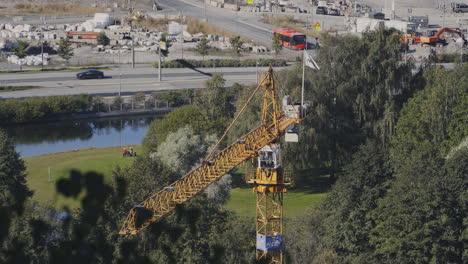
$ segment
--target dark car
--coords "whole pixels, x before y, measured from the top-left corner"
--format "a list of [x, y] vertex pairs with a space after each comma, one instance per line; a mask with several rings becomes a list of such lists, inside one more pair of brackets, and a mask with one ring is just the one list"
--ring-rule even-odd
[[317, 6], [316, 13], [317, 14], [322, 14], [326, 15], [327, 13], [327, 8], [323, 6], [319, 6], [318, 8]]
[[104, 73], [100, 71], [96, 70], [85, 70], [87, 71], [80, 72], [76, 74], [77, 79], [103, 79], [104, 77]]

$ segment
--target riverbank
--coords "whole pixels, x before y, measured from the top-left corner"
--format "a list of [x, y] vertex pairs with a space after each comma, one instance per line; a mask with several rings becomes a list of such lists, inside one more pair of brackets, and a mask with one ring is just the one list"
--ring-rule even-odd
[[[105, 181], [109, 182], [112, 176], [112, 172], [116, 166], [125, 167], [130, 166], [135, 158], [122, 158], [120, 146], [110, 148], [94, 148], [42, 155], [32, 157], [24, 158], [27, 168], [27, 184], [34, 192], [33, 199], [42, 204], [58, 208], [65, 206], [72, 208], [78, 208], [80, 205], [79, 201], [63, 197], [56, 194], [55, 184], [59, 178], [68, 177], [70, 169], [76, 169], [84, 172], [89, 171], [94, 171], [104, 175]], [[285, 215], [290, 217], [303, 215], [306, 208], [321, 201], [326, 195], [326, 193], [313, 193], [293, 190], [284, 195]], [[247, 216], [251, 217], [255, 216], [255, 196], [251, 188], [234, 188], [231, 193], [231, 198], [225, 206], [228, 210], [232, 210], [241, 216]], [[134, 146], [136, 152], [141, 153], [141, 146]], [[49, 167], [50, 169], [50, 179], [49, 176]]]
[[164, 107], [162, 108], [142, 109], [123, 111], [103, 112], [87, 113], [73, 114], [66, 116], [47, 119], [48, 122], [53, 121], [75, 120], [84, 119], [102, 118], [115, 117], [136, 116], [140, 116], [155, 114], [166, 114], [170, 112], [176, 108], [174, 107]]
[[22, 124], [44, 122], [70, 120], [111, 117], [138, 115], [161, 114], [165, 114], [176, 108], [168, 103], [166, 107], [158, 107], [154, 96], [148, 96], [144, 94], [140, 94], [138, 103], [135, 99], [135, 96], [99, 97], [95, 97], [85, 94], [69, 96], [33, 97], [34, 98], [0, 100], [0, 125]]

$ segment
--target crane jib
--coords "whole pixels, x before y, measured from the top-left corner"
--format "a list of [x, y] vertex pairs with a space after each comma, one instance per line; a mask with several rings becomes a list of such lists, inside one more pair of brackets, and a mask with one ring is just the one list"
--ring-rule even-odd
[[267, 127], [263, 126], [258, 127], [240, 139], [223, 150], [208, 161], [188, 173], [183, 177], [147, 199], [142, 203], [132, 208], [126, 219], [122, 228], [119, 233], [123, 235], [131, 235], [136, 234], [153, 222], [157, 221], [174, 210], [177, 205], [188, 201], [211, 184], [218, 180], [224, 175], [249, 158], [256, 157], [259, 150], [268, 144], [276, 140], [279, 135], [275, 135], [274, 131], [278, 131], [282, 135], [290, 125], [300, 122], [300, 119], [291, 119], [283, 117], [279, 118], [278, 127], [273, 129], [274, 123]]

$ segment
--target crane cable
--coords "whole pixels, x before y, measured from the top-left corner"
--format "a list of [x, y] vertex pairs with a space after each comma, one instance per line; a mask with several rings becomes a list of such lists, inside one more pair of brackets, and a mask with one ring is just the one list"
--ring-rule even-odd
[[[231, 129], [240, 116], [242, 114], [253, 99], [255, 95], [266, 79], [267, 79], [268, 75], [267, 73], [262, 81], [258, 84], [256, 88], [250, 97], [235, 118], [231, 123], [222, 136], [215, 145], [205, 159], [205, 160], [209, 160], [213, 155], [217, 148], [225, 137], [226, 137], [228, 133]], [[272, 70], [271, 66], [270, 69], [271, 70]]]

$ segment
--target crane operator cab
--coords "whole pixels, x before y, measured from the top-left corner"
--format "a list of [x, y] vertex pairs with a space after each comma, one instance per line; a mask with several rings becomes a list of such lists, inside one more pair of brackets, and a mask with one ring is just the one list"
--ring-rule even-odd
[[[288, 96], [284, 96], [283, 98], [282, 105], [284, 114], [286, 118], [295, 119], [302, 119], [306, 114], [307, 109], [307, 105], [303, 105], [305, 106], [301, 108], [301, 104], [291, 104], [290, 97]], [[300, 128], [298, 123], [296, 123], [291, 125], [286, 129], [285, 136], [285, 141], [288, 142], [299, 142]]]
[[280, 145], [278, 144], [270, 144], [260, 149], [258, 158], [258, 168], [267, 169], [275, 169], [279, 168], [281, 164], [280, 161]]
[[[246, 182], [261, 185], [267, 185], [271, 187], [263, 187], [259, 186], [255, 187], [257, 191], [266, 189], [270, 188], [270, 191], [275, 190], [286, 191], [284, 184], [288, 184], [284, 179], [283, 170], [281, 167], [280, 154], [281, 148], [280, 144], [272, 143], [263, 147], [258, 151], [257, 166], [256, 172], [254, 175], [250, 175]], [[283, 185], [281, 186], [272, 187], [269, 185]]]

